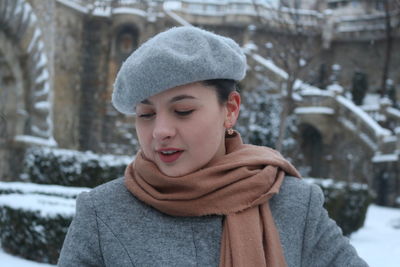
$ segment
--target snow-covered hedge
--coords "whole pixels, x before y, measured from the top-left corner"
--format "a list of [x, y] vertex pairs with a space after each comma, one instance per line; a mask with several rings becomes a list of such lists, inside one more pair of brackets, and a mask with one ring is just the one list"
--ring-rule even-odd
[[54, 184], [67, 186], [90, 187], [94, 187], [123, 175], [126, 165], [130, 163], [134, 157], [109, 155], [100, 155], [89, 152], [81, 152], [70, 150], [41, 147], [35, 147], [28, 150], [25, 157], [23, 177], [26, 177], [30, 182], [42, 184]]
[[20, 194], [37, 194], [53, 196], [57, 196], [67, 198], [77, 198], [78, 194], [84, 191], [89, 191], [91, 188], [83, 187], [69, 187], [57, 185], [45, 185], [32, 183], [22, 182], [0, 182], [0, 195], [5, 194], [11, 194], [15, 193]]
[[325, 203], [324, 205], [332, 219], [334, 219], [341, 228], [344, 234], [348, 236], [362, 227], [364, 223], [368, 207], [373, 198], [367, 185], [356, 183], [348, 183], [340, 181], [335, 181], [331, 179], [325, 179], [305, 178], [307, 182], [319, 185], [321, 187], [325, 197]]
[[17, 255], [27, 259], [42, 262], [56, 264], [62, 244], [75, 211], [75, 199], [70, 199], [59, 197], [34, 194], [4, 194], [0, 196], [0, 239], [2, 249], [11, 254]]
[[[56, 264], [69, 225], [74, 215], [75, 209], [75, 198], [80, 192], [89, 190], [89, 188], [80, 188], [12, 182], [0, 182], [0, 239], [2, 249], [12, 254], [18, 255], [35, 261]], [[342, 229], [344, 234], [348, 235], [362, 227], [371, 197], [367, 186], [360, 184], [349, 184], [328, 179], [320, 179], [306, 178], [306, 182], [317, 184], [322, 188], [326, 200], [325, 205], [330, 215]]]

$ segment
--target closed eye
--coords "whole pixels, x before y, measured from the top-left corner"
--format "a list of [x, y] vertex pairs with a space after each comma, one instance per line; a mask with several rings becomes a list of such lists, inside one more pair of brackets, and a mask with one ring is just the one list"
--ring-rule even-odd
[[175, 113], [180, 116], [187, 116], [191, 114], [194, 110], [182, 111], [175, 110]]
[[142, 113], [144, 114], [140, 114], [139, 117], [144, 119], [148, 119], [154, 116], [156, 114], [154, 113]]

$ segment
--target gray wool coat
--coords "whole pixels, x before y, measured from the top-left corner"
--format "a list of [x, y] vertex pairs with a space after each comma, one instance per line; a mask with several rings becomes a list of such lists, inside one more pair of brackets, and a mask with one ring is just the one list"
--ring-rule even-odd
[[[124, 187], [123, 178], [119, 178], [80, 195], [77, 200], [76, 214], [71, 224], [60, 255], [58, 266], [63, 267], [93, 266], [132, 267], [163, 267], [218, 266], [219, 260], [220, 239], [222, 232], [222, 216], [186, 217], [174, 217], [161, 213], [138, 200]], [[326, 211], [322, 206], [324, 199], [321, 191], [318, 186], [308, 184], [297, 178], [286, 177], [279, 194], [275, 195], [270, 201], [271, 208], [279, 233], [285, 256], [288, 266], [319, 266], [368, 266], [358, 255], [347, 239], [342, 234], [336, 223], [329, 218]]]

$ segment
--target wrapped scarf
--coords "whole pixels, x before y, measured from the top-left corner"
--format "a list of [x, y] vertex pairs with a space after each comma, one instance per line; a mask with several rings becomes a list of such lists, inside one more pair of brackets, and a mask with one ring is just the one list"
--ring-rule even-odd
[[286, 173], [294, 176], [301, 177], [296, 169], [275, 150], [264, 147], [243, 144], [239, 133], [226, 137], [226, 154], [208, 166], [195, 172], [179, 177], [170, 177], [163, 174], [154, 163], [146, 159], [139, 150], [135, 160], [127, 168], [125, 172], [125, 184], [128, 190], [141, 200], [160, 211], [173, 216], [199, 216], [216, 214], [225, 216], [222, 235], [220, 257], [220, 267], [267, 267], [286, 266], [286, 264], [277, 229], [270, 209], [268, 200], [278, 192]]

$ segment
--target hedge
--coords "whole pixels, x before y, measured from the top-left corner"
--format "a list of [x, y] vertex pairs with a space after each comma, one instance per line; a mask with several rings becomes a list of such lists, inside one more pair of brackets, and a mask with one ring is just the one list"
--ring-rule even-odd
[[80, 152], [71, 150], [40, 147], [34, 147], [27, 150], [24, 162], [24, 173], [20, 176], [24, 179], [34, 183], [43, 184], [54, 184], [66, 186], [85, 187], [94, 187], [116, 178], [122, 176], [126, 167], [134, 158], [133, 156], [100, 155], [89, 152]]
[[56, 264], [67, 231], [75, 210], [75, 199], [68, 199], [60, 197], [31, 194], [26, 195], [18, 194], [7, 194], [5, 195], [0, 195], [0, 237], [2, 249], [8, 253], [20, 256], [24, 258], [39, 262]]
[[367, 185], [366, 184], [352, 183], [348, 183], [340, 181], [335, 181], [331, 179], [325, 179], [305, 178], [307, 182], [316, 184], [320, 186], [325, 197], [325, 201], [324, 206], [327, 210], [330, 217], [335, 220], [337, 224], [341, 227], [343, 234], [347, 236], [361, 228], [364, 224], [368, 207], [372, 201], [373, 197]]
[[70, 187], [55, 185], [49, 185], [39, 184], [24, 182], [0, 182], [0, 195], [17, 193], [15, 194], [36, 194], [52, 196], [57, 196], [65, 198], [77, 198], [78, 194], [84, 191], [88, 191], [91, 189], [87, 187]]
[[[35, 261], [56, 264], [69, 225], [74, 215], [75, 209], [75, 198], [81, 192], [90, 188], [75, 188], [59, 186], [32, 184], [28, 183], [0, 182], [0, 234], [1, 246], [6, 252], [24, 257]], [[368, 206], [371, 201], [371, 196], [366, 185], [337, 182], [331, 180], [306, 178], [306, 182], [320, 185], [325, 195], [325, 205], [330, 215], [342, 229], [346, 236], [362, 227]]]

